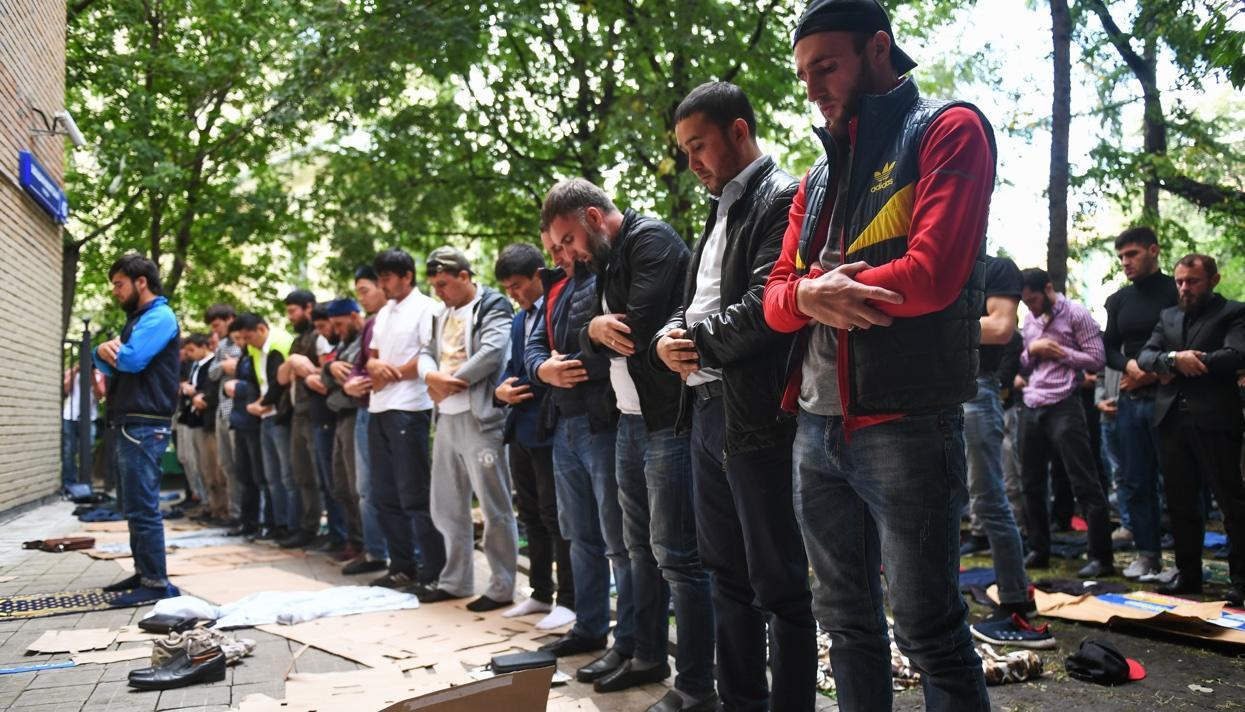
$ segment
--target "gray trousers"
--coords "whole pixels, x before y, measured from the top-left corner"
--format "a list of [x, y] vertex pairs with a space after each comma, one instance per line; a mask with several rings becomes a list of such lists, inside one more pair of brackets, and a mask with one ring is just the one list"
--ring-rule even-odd
[[196, 454], [193, 429], [181, 423], [174, 423], [174, 429], [176, 437], [176, 456], [183, 469], [190, 491], [206, 505], [208, 501], [201, 473], [195, 456]]
[[348, 544], [361, 549], [363, 539], [362, 534], [357, 481], [355, 446], [356, 410], [339, 412], [336, 422], [332, 455], [331, 482], [332, 496], [343, 512], [346, 522]]
[[216, 433], [218, 466], [224, 475], [226, 484], [229, 518], [238, 521], [241, 517], [241, 489], [237, 480], [237, 471], [235, 463], [235, 452], [233, 431], [229, 427], [228, 417], [223, 416], [223, 411], [218, 409], [216, 419], [215, 435]]
[[503, 453], [503, 429], [499, 426], [483, 432], [475, 415], [467, 413], [438, 416], [432, 452], [431, 497], [430, 507], [433, 523], [444, 538], [447, 561], [438, 581], [438, 587], [457, 596], [474, 595], [473, 528], [471, 505], [473, 491], [480, 505], [485, 520], [483, 538], [484, 551], [491, 570], [489, 585], [483, 595], [498, 601], [513, 600], [517, 562], [517, 526], [512, 505], [509, 469]]

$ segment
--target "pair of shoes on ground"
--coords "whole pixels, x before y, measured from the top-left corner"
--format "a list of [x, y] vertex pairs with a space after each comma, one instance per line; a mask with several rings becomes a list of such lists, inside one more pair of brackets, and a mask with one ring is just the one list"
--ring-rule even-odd
[[[1105, 561], [1091, 558], [1089, 562], [1077, 572], [1077, 577], [1085, 579], [1091, 579], [1115, 575], [1114, 563], [1109, 560]], [[1024, 558], [1024, 569], [1050, 569], [1050, 559], [1048, 554], [1042, 554], [1036, 551], [1032, 551]]]
[[162, 586], [148, 586], [144, 585], [139, 575], [135, 574], [127, 578], [104, 587], [102, 591], [114, 593], [119, 592], [125, 592], [110, 602], [113, 607], [129, 607], [152, 603], [167, 598], [180, 596], [179, 588], [167, 583]]
[[[624, 656], [614, 649], [610, 649], [602, 656], [577, 670], [576, 679], [581, 682], [591, 682], [596, 693], [614, 692], [649, 684], [659, 683], [667, 679], [672, 673], [668, 662], [644, 663]], [[700, 695], [694, 695], [672, 688], [662, 699], [648, 708], [646, 712], [713, 712], [718, 709], [719, 699], [714, 690]]]
[[224, 681], [226, 674], [226, 657], [221, 647], [213, 646], [192, 655], [188, 650], [180, 649], [170, 658], [160, 665], [133, 670], [129, 674], [129, 682], [130, 686], [146, 690], [166, 690], [195, 684]]
[[151, 659], [153, 667], [161, 666], [184, 652], [193, 657], [202, 654], [212, 648], [220, 648], [224, 655], [227, 665], [238, 663], [243, 657], [253, 654], [257, 643], [251, 639], [239, 639], [211, 628], [201, 627], [179, 632], [173, 632], [164, 638], [154, 641]]

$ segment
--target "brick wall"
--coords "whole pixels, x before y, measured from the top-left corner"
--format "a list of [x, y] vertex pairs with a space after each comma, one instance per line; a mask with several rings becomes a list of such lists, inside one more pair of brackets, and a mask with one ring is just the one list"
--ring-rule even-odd
[[58, 486], [60, 465], [61, 291], [62, 238], [60, 229], [18, 186], [18, 150], [29, 150], [64, 188], [64, 144], [61, 136], [32, 135], [29, 130], [39, 119], [26, 108], [32, 104], [49, 116], [63, 108], [66, 5], [63, 0], [0, 0], [0, 334], [0, 438], [0, 512], [54, 493]]

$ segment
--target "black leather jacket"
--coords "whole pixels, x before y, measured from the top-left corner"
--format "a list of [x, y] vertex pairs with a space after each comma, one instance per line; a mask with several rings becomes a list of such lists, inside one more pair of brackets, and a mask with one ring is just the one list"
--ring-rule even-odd
[[[681, 379], [666, 368], [656, 369], [649, 362], [644, 349], [680, 302], [690, 251], [674, 229], [665, 223], [627, 210], [620, 231], [613, 241], [608, 264], [593, 266], [598, 272], [594, 316], [603, 314], [601, 302], [603, 296], [611, 313], [625, 313], [637, 351], [627, 359], [628, 370], [637, 390], [646, 427], [649, 432], [673, 427], [677, 418]], [[604, 346], [591, 342], [586, 323], [580, 334], [581, 351], [586, 354], [605, 354], [611, 357], [621, 355]]]
[[[777, 166], [771, 158], [767, 157], [750, 178], [741, 197], [730, 207], [722, 267], [720, 312], [692, 325], [687, 336], [696, 344], [702, 366], [722, 369], [727, 455], [748, 452], [790, 443], [794, 433], [794, 420], [781, 414], [781, 401], [785, 380], [785, 362], [795, 336], [777, 333], [766, 324], [762, 303], [766, 280], [779, 254], [788, 222], [788, 212], [799, 182]], [[714, 229], [718, 207], [718, 200], [711, 197], [703, 235], [697, 245], [688, 268], [682, 303], [648, 347], [648, 357], [654, 368], [666, 369], [656, 354], [656, 342], [668, 329], [688, 328], [683, 313], [692, 302], [696, 289], [696, 278], [708, 234]], [[684, 385], [680, 400], [678, 428], [690, 428], [692, 391]]]

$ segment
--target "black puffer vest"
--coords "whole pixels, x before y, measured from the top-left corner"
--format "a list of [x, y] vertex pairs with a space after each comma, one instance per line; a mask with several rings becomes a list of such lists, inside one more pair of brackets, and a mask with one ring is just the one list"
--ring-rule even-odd
[[[848, 402], [850, 415], [871, 415], [917, 413], [960, 404], [975, 396], [979, 363], [980, 317], [983, 304], [986, 248], [983, 234], [974, 269], [956, 300], [941, 311], [913, 318], [897, 318], [890, 327], [838, 333], [848, 341]], [[980, 116], [990, 141], [992, 154], [997, 155], [991, 125], [975, 106], [962, 102], [940, 102], [920, 98], [916, 83], [910, 77], [888, 94], [863, 98], [846, 196], [851, 212], [845, 215], [842, 246], [843, 263], [862, 261], [877, 267], [902, 257], [907, 251], [919, 169], [919, 152], [926, 130], [943, 111], [957, 106], [971, 109]], [[805, 185], [807, 211], [802, 228], [796, 266], [802, 275], [819, 256], [811, 253], [838, 153], [830, 133], [819, 127], [816, 131], [827, 153], [810, 168]]]

